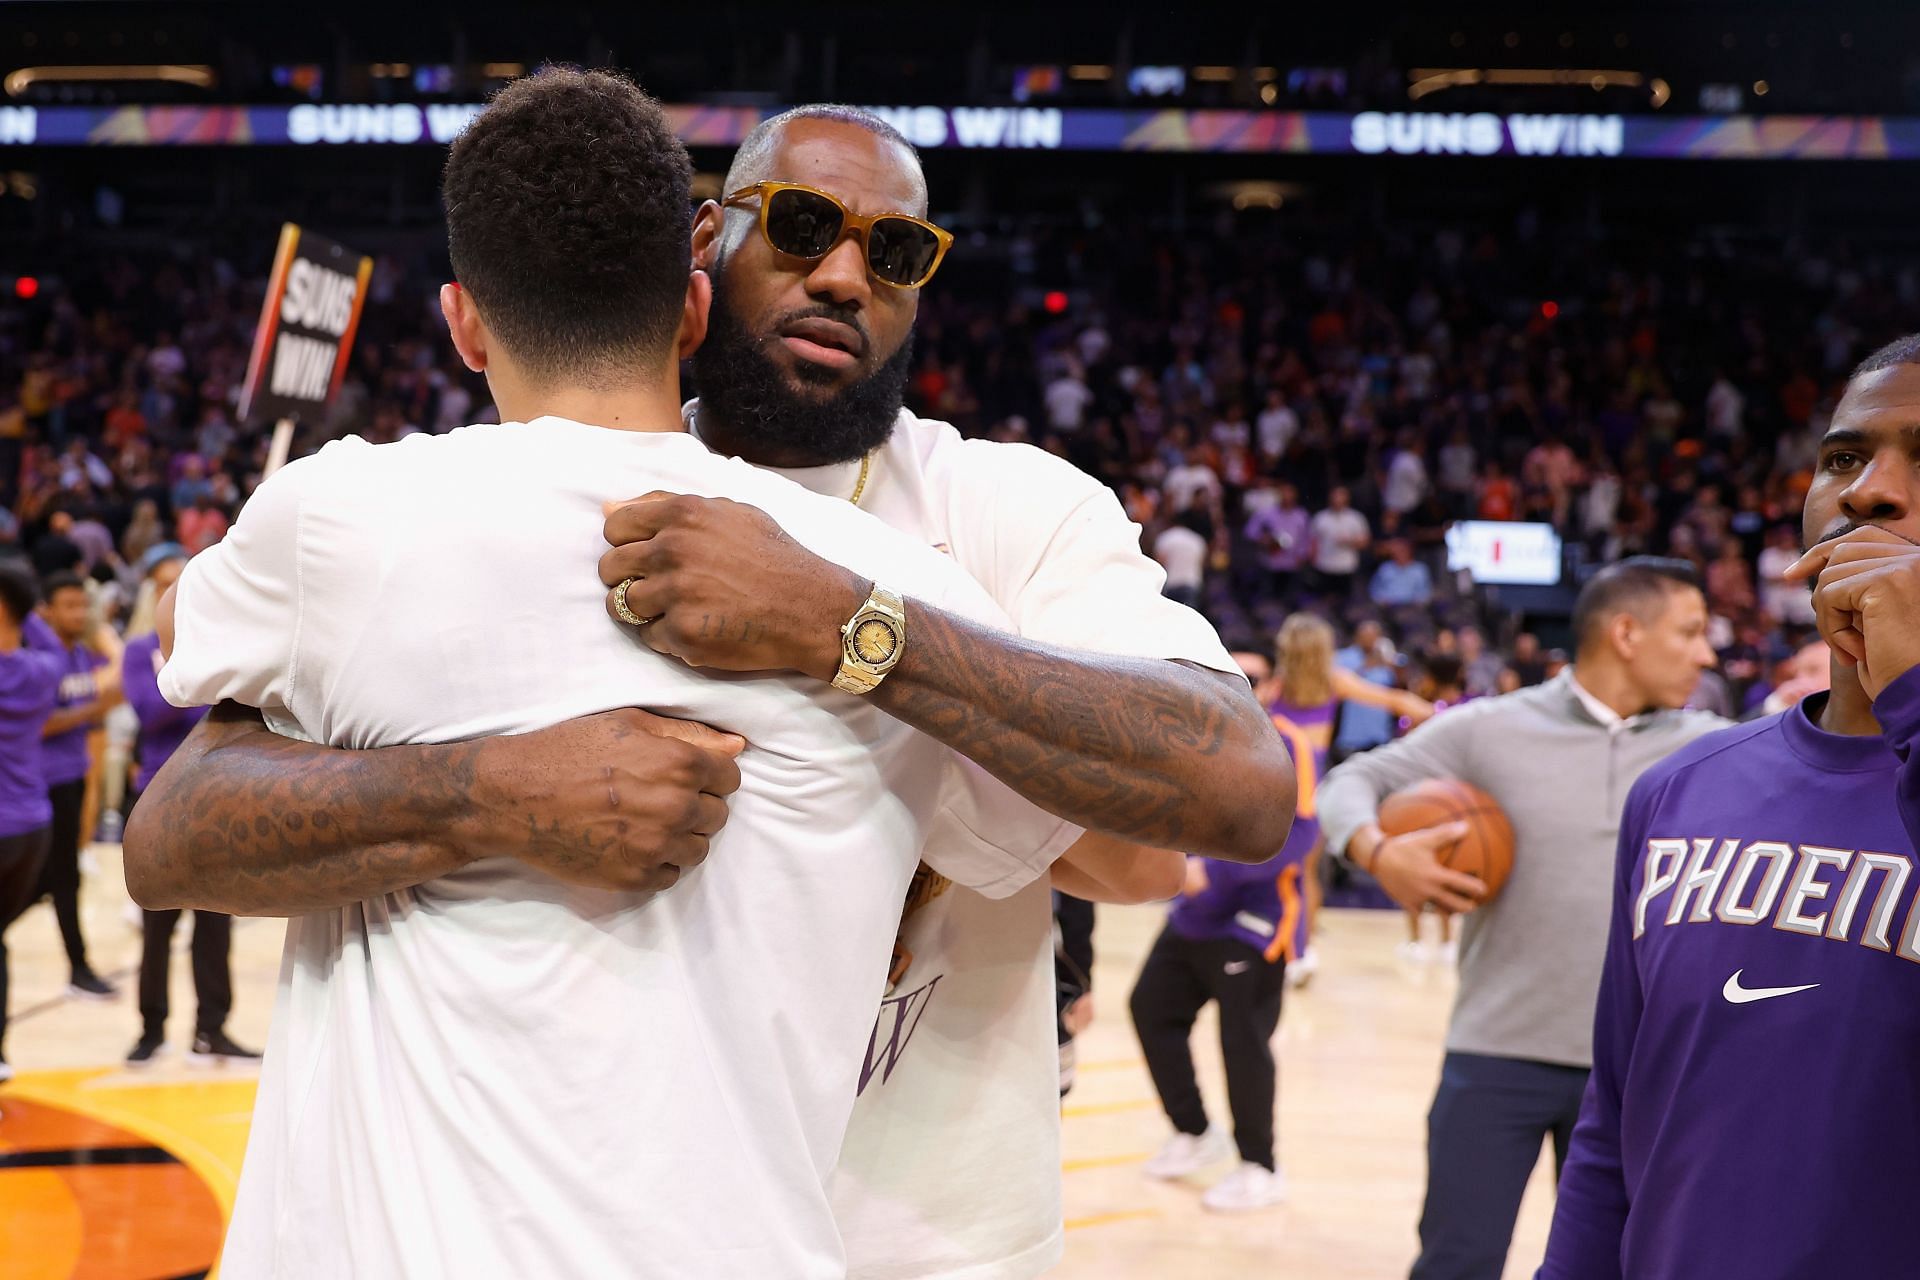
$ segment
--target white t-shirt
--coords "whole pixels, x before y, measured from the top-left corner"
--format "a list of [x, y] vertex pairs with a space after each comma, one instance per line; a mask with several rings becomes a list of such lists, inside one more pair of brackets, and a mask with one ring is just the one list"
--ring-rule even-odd
[[[905, 921], [902, 942], [911, 961], [879, 1009], [861, 1089], [831, 1190], [853, 1280], [1031, 1280], [1057, 1263], [1062, 1246], [1057, 1034], [1051, 916], [1048, 886], [1039, 882], [1002, 901], [935, 883]], [[1107, 488], [1057, 457], [1029, 446], [963, 439], [952, 426], [902, 412], [890, 441], [877, 452], [862, 505], [891, 526], [945, 551], [1005, 609], [1018, 633], [1035, 641], [1124, 656], [1185, 660], [1235, 675], [1238, 669], [1202, 616], [1161, 596], [1162, 569], [1140, 551], [1140, 531]], [[843, 497], [853, 491], [857, 463], [782, 473], [823, 494]], [[988, 823], [1024, 826], [1046, 818], [1003, 789]], [[1080, 833], [1064, 826], [1061, 850]]]
[[1217, 500], [1222, 492], [1220, 479], [1211, 468], [1203, 464], [1183, 464], [1168, 471], [1162, 486], [1168, 500], [1170, 510], [1176, 513], [1192, 508], [1198, 496], [1204, 493]]
[[1398, 450], [1389, 465], [1383, 496], [1383, 503], [1386, 508], [1404, 514], [1410, 512], [1424, 501], [1428, 484], [1428, 477], [1425, 463], [1419, 455], [1409, 450]]
[[1261, 450], [1264, 454], [1276, 457], [1284, 454], [1298, 430], [1299, 424], [1297, 415], [1285, 404], [1265, 409], [1257, 418], [1257, 428]]
[[1202, 586], [1209, 548], [1207, 540], [1197, 532], [1181, 525], [1171, 525], [1156, 537], [1153, 547], [1154, 558], [1165, 568], [1168, 587], [1189, 590]]
[[1075, 430], [1081, 427], [1085, 410], [1094, 398], [1094, 394], [1083, 381], [1072, 377], [1062, 376], [1049, 384], [1044, 394], [1050, 422], [1056, 429]]
[[1314, 567], [1321, 572], [1332, 574], [1351, 574], [1358, 570], [1361, 558], [1360, 548], [1348, 544], [1350, 540], [1364, 540], [1370, 532], [1366, 517], [1353, 507], [1340, 512], [1330, 508], [1317, 513], [1312, 519], [1311, 528], [1315, 543]]
[[1802, 625], [1812, 623], [1815, 619], [1811, 590], [1807, 582], [1779, 582], [1781, 575], [1800, 558], [1800, 553], [1791, 548], [1768, 546], [1759, 553], [1757, 567], [1762, 586], [1761, 591], [1765, 612], [1778, 621]]
[[176, 704], [232, 698], [263, 708], [274, 728], [337, 746], [366, 747], [520, 732], [628, 704], [743, 734], [742, 783], [708, 861], [654, 899], [569, 887], [510, 859], [486, 860], [412, 890], [292, 921], [254, 1124], [222, 1268], [229, 1278], [527, 1277], [841, 1277], [845, 1267], [825, 1188], [847, 1125], [904, 895], [923, 848], [943, 875], [992, 895], [1029, 886], [1060, 847], [1054, 820], [1038, 846], [1007, 852], [1007, 834], [971, 809], [978, 790], [948, 750], [871, 705], [806, 677], [703, 674], [658, 654], [606, 617], [596, 573], [604, 502], [657, 489], [750, 501], [807, 547], [914, 598], [999, 626], [1005, 616], [946, 558], [855, 508], [710, 452], [688, 435], [620, 432], [548, 418], [375, 446], [349, 439], [288, 467], [262, 486], [225, 542], [192, 561], [178, 588], [175, 648], [161, 687]]

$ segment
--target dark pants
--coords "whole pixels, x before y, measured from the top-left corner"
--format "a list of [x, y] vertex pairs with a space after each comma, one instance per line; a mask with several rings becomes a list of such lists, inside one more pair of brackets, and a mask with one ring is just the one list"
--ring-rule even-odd
[[[230, 950], [232, 917], [226, 914], [195, 909], [190, 954], [197, 1003], [196, 1034], [209, 1034], [222, 1031], [231, 1008]], [[179, 909], [143, 910], [143, 948], [139, 980], [139, 1004], [145, 1038], [164, 1039], [164, 1027], [169, 1011], [169, 984], [171, 940], [183, 912]], [[141, 796], [136, 791], [127, 804], [129, 818]]]
[[1236, 1141], [1242, 1160], [1274, 1170], [1274, 1117], [1277, 1069], [1270, 1045], [1280, 1017], [1284, 984], [1284, 961], [1268, 961], [1259, 950], [1234, 939], [1189, 940], [1167, 928], [1158, 937], [1133, 988], [1129, 1007], [1150, 1073], [1169, 1120], [1181, 1133], [1200, 1135], [1208, 1125], [1190, 1050], [1190, 1036], [1198, 1013], [1208, 1002], [1218, 1002], [1220, 1038]]
[[1538, 1160], [1543, 1139], [1552, 1137], [1557, 1167], [1563, 1165], [1589, 1073], [1586, 1069], [1532, 1061], [1448, 1052], [1428, 1120], [1429, 1181], [1420, 1225], [1421, 1253], [1411, 1272], [1411, 1280], [1500, 1280], [1527, 1180]]
[[59, 929], [72, 972], [76, 976], [91, 973], [80, 928], [78, 893], [80, 884], [79, 857], [82, 841], [80, 828], [86, 783], [82, 779], [49, 787], [49, 795], [53, 808], [50, 844], [34, 898], [51, 895]]
[[49, 827], [42, 827], [26, 833], [0, 838], [0, 1043], [4, 1040], [8, 1003], [8, 961], [4, 936], [7, 929], [37, 898], [37, 888], [48, 845]]
[[[195, 909], [191, 947], [191, 965], [197, 1001], [196, 1033], [209, 1034], [222, 1031], [231, 1008], [230, 946], [232, 916]], [[143, 911], [143, 950], [139, 980], [139, 1005], [146, 1037], [162, 1038], [169, 1009], [168, 995], [171, 940], [183, 912], [178, 909]]]

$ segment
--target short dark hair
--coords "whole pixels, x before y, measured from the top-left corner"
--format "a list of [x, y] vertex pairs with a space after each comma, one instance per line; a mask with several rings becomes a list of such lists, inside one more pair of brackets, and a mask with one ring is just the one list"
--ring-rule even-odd
[[838, 103], [820, 103], [799, 106], [765, 119], [754, 126], [742, 140], [729, 167], [725, 180], [727, 193], [760, 180], [759, 175], [779, 133], [790, 123], [803, 120], [822, 120], [860, 128], [902, 148], [913, 158], [916, 170], [919, 166], [918, 151], [898, 129], [870, 109]]
[[1699, 578], [1693, 566], [1685, 560], [1638, 555], [1602, 569], [1583, 586], [1575, 602], [1571, 625], [1577, 649], [1583, 651], [1598, 639], [1614, 617], [1625, 611], [1644, 618], [1655, 602], [1680, 589], [1700, 590]]
[[1867, 374], [1904, 364], [1920, 364], [1920, 333], [1899, 338], [1881, 347], [1865, 358], [1850, 374], [1849, 381]]
[[549, 67], [506, 86], [452, 144], [441, 185], [453, 272], [498, 340], [536, 375], [603, 384], [645, 374], [665, 359], [677, 331], [688, 285], [692, 228], [691, 161], [661, 107], [633, 82], [615, 73]]
[[49, 602], [62, 590], [73, 589], [86, 590], [85, 581], [78, 573], [64, 571], [48, 575], [41, 584], [42, 597]]
[[4, 611], [9, 621], [16, 626], [22, 625], [39, 599], [34, 577], [24, 564], [8, 562], [0, 564], [0, 611]]

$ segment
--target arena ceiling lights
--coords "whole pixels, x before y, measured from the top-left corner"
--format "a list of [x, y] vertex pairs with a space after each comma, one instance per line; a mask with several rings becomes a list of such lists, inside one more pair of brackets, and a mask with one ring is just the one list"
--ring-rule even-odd
[[215, 87], [216, 81], [212, 68], [205, 65], [152, 64], [144, 65], [37, 66], [20, 68], [8, 74], [3, 81], [7, 96], [18, 98], [35, 84], [64, 83], [145, 82], [175, 83], [203, 89]]
[[1551, 68], [1532, 69], [1517, 68], [1415, 68], [1409, 72], [1409, 99], [1415, 101], [1450, 89], [1469, 86], [1588, 87], [1597, 92], [1610, 88], [1646, 89], [1650, 106], [1658, 109], [1671, 99], [1671, 88], [1664, 79], [1629, 70]]

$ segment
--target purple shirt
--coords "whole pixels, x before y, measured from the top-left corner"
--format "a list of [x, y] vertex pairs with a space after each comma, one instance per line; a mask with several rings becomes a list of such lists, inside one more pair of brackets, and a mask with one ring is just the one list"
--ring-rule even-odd
[[139, 723], [137, 752], [138, 764], [134, 785], [135, 792], [144, 791], [156, 773], [179, 747], [208, 711], [206, 707], [176, 708], [161, 695], [157, 685], [157, 675], [162, 664], [157, 634], [150, 634], [127, 644], [123, 659], [124, 694]]
[[[1296, 572], [1307, 563], [1311, 547], [1311, 517], [1304, 508], [1296, 507], [1284, 510], [1276, 506], [1256, 513], [1247, 523], [1244, 532], [1246, 538], [1261, 548], [1263, 563], [1270, 572]], [[1270, 540], [1277, 545], [1271, 550], [1264, 545]]]
[[[61, 661], [61, 676], [54, 710], [64, 710], [93, 700], [98, 694], [95, 672], [108, 661], [83, 644], [66, 646], [44, 620], [35, 614], [27, 620], [23, 632], [26, 645], [41, 652], [55, 654]], [[91, 764], [86, 744], [91, 727], [83, 725], [42, 741], [41, 763], [44, 786], [52, 787], [84, 779]]]
[[16, 836], [50, 824], [52, 812], [42, 768], [42, 726], [54, 708], [62, 667], [58, 656], [25, 646], [0, 656], [0, 837]]
[[1193, 896], [1176, 899], [1169, 913], [1169, 927], [1181, 937], [1196, 940], [1233, 938], [1273, 958], [1297, 959], [1307, 944], [1301, 868], [1321, 836], [1315, 804], [1318, 782], [1325, 771], [1337, 702], [1330, 701], [1317, 707], [1298, 707], [1280, 700], [1268, 709], [1294, 760], [1297, 782], [1297, 815], [1284, 847], [1271, 860], [1251, 865], [1206, 858], [1207, 889]]
[[1913, 1149], [1920, 1136], [1920, 889], [1914, 832], [1920, 828], [1920, 765], [1910, 754], [1920, 734], [1920, 669], [1897, 679], [1874, 704], [1884, 736], [1835, 736], [1815, 726], [1824, 693], [1779, 715], [1700, 738], [1644, 774], [1628, 796], [1621, 828], [1611, 929], [1596, 1019], [1593, 1072], [1565, 1168], [1542, 1280], [1662, 1280], [1884, 1277], [1914, 1275]]

